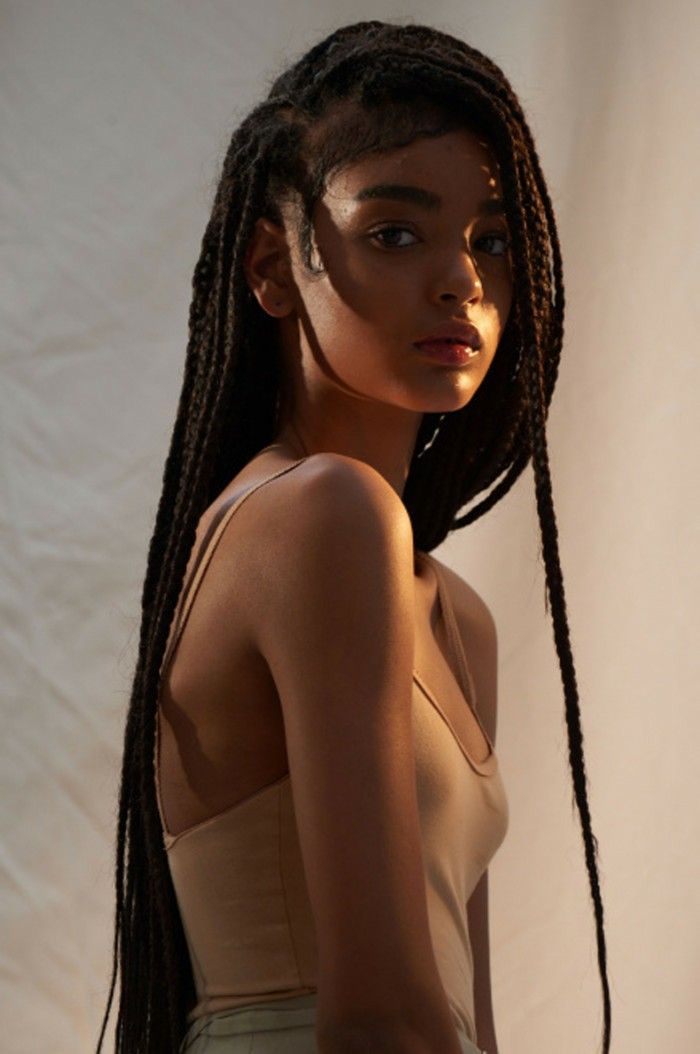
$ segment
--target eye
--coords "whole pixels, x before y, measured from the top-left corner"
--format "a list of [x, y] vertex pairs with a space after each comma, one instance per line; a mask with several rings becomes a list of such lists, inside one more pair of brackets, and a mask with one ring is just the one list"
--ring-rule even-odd
[[494, 231], [485, 235], [478, 240], [477, 245], [480, 245], [484, 242], [490, 242], [494, 240], [503, 243], [503, 249], [499, 252], [490, 252], [490, 255], [506, 255], [510, 247], [510, 241], [504, 233], [498, 231]]
[[[402, 232], [410, 234], [415, 237], [409, 228], [397, 225], [386, 225], [383, 227], [377, 228], [370, 234], [370, 238], [377, 239], [389, 232]], [[406, 248], [406, 245], [399, 245], [393, 244], [380, 240], [380, 244], [384, 249]]]

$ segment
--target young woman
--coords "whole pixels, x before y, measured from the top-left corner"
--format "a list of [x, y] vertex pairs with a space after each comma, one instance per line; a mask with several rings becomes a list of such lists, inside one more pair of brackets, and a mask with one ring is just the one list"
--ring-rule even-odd
[[480, 52], [432, 27], [368, 21], [339, 28], [283, 73], [232, 137], [195, 272], [185, 373], [144, 584], [140, 650], [126, 727], [117, 845], [114, 973], [98, 1048], [100, 1052], [119, 963], [121, 983], [115, 1050], [121, 1052], [395, 1052], [399, 1054], [497, 1054], [489, 981], [487, 867], [508, 829], [507, 801], [495, 751], [496, 638], [491, 613], [476, 591], [430, 553], [451, 531], [471, 523], [503, 497], [532, 458], [549, 599], [564, 689], [571, 765], [594, 907], [604, 1005], [603, 1050], [609, 1051], [611, 1018], [600, 888], [588, 806], [576, 683], [569, 642], [544, 428], [562, 346], [564, 300], [560, 251], [551, 204], [525, 116], [502, 71]]

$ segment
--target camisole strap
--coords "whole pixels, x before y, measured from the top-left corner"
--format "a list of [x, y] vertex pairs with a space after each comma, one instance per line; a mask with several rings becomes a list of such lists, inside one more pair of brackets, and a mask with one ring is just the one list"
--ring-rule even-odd
[[[428, 558], [436, 575], [442, 612], [452, 653], [456, 657], [458, 668], [460, 672], [461, 687], [467, 701], [475, 713], [482, 728], [477, 709], [475, 686], [464, 650], [461, 635], [459, 631], [449, 591], [440, 564], [429, 554], [425, 554]], [[490, 746], [490, 741], [487, 737]]]
[[492, 772], [497, 762], [494, 745], [481, 719], [476, 702], [476, 694], [474, 682], [467, 662], [450, 595], [444, 577], [443, 571], [437, 560], [428, 556], [436, 574], [441, 606], [448, 637], [461, 674], [461, 685], [465, 700], [472, 712], [482, 732], [489, 749], [487, 757], [478, 763], [469, 754], [469, 761], [476, 770], [486, 775]]
[[222, 504], [211, 523], [201, 545], [188, 581], [184, 587], [176, 615], [176, 628], [173, 633], [169, 647], [162, 662], [160, 674], [161, 681], [165, 676], [187, 621], [191, 608], [200, 586], [205, 572], [230, 519], [244, 501], [262, 486], [292, 470], [308, 458], [304, 456], [254, 484], [237, 496]]

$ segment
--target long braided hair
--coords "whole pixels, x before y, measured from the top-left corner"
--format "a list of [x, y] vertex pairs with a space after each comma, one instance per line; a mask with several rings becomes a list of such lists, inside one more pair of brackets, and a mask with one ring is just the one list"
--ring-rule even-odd
[[[195, 1000], [193, 975], [163, 842], [155, 794], [153, 753], [160, 668], [199, 517], [232, 478], [274, 437], [283, 378], [276, 321], [261, 309], [248, 286], [242, 263], [258, 216], [282, 223], [282, 204], [294, 203], [298, 239], [310, 274], [312, 213], [331, 173], [362, 156], [465, 127], [487, 136], [500, 167], [515, 279], [513, 305], [490, 369], [469, 403], [458, 412], [423, 414], [403, 495], [412, 522], [416, 547], [430, 552], [452, 531], [474, 522], [506, 495], [532, 458], [547, 592], [564, 693], [574, 807], [578, 808], [593, 904], [604, 1012], [603, 1054], [610, 1050], [611, 1010], [596, 839], [591, 828], [577, 687], [569, 635], [545, 432], [546, 418], [556, 380], [563, 336], [564, 297], [561, 254], [553, 210], [533, 140], [518, 99], [500, 68], [475, 48], [434, 27], [371, 20], [349, 24], [331, 33], [274, 79], [266, 97], [232, 133], [194, 273], [184, 376], [143, 583], [139, 649], [125, 729], [116, 848], [116, 902], [112, 978], [96, 1054], [100, 1054], [119, 966], [121, 983], [115, 1034], [115, 1054], [176, 1054], [187, 1028], [186, 1015]], [[274, 354], [257, 354], [262, 345]]]

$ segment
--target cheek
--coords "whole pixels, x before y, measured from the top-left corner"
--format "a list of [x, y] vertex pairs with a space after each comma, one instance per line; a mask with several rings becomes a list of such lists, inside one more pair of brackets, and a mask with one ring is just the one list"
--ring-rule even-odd
[[501, 327], [504, 328], [508, 319], [513, 303], [513, 290], [512, 283], [508, 282], [504, 290], [502, 302], [500, 306], [499, 314], [501, 322]]
[[497, 321], [497, 325], [501, 332], [505, 326], [513, 303], [513, 283], [509, 270], [499, 275], [494, 275], [489, 292], [489, 298], [492, 304]]
[[382, 312], [381, 298], [373, 291], [358, 288], [352, 289], [346, 285], [341, 289], [324, 279], [308, 291], [305, 300], [305, 309], [308, 319], [306, 341], [314, 350], [312, 360], [323, 373], [329, 371], [337, 380], [355, 387], [363, 388], [374, 380], [378, 371], [382, 370], [383, 354], [382, 323], [386, 324], [386, 311]]
[[405, 331], [412, 332], [408, 308], [413, 307], [414, 311], [419, 300], [419, 290], [411, 285], [407, 275], [403, 275], [403, 282], [389, 279], [385, 274], [369, 280], [365, 274], [357, 275], [349, 268], [341, 275], [334, 275], [332, 281], [327, 277], [316, 285], [309, 288], [305, 301], [312, 327], [324, 347], [353, 348], [356, 356], [359, 347], [368, 349], [381, 347], [387, 339], [394, 339]]

